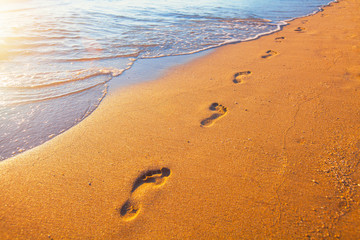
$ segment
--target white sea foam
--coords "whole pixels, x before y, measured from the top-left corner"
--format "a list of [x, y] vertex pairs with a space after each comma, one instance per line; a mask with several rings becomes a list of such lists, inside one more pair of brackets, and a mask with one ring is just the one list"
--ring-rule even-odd
[[0, 7], [0, 152], [0, 160], [8, 157], [19, 150], [23, 151], [37, 145], [62, 132], [88, 116], [99, 104], [107, 92], [108, 82], [132, 67], [136, 60], [190, 54], [231, 43], [250, 40], [280, 30], [287, 20], [313, 13], [330, 0], [249, 0], [245, 1], [233, 0], [224, 1], [216, 0], [172, 0], [136, 0], [101, 1], [73, 0], [50, 1], [42, 0], [29, 0], [20, 4], [16, 2]]

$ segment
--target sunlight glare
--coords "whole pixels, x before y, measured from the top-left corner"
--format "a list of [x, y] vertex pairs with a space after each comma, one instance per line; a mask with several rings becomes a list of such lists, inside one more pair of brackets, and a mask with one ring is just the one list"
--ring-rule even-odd
[[6, 60], [8, 56], [8, 52], [7, 50], [8, 44], [6, 39], [9, 37], [9, 31], [11, 28], [8, 17], [9, 12], [14, 11], [22, 7], [22, 5], [26, 2], [28, 2], [28, 0], [0, 0], [0, 30], [1, 28], [0, 35], [0, 60]]

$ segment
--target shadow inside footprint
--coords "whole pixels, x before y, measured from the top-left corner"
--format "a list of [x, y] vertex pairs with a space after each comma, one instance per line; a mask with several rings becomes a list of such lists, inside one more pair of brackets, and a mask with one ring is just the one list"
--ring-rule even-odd
[[215, 121], [224, 116], [227, 112], [227, 108], [224, 106], [217, 103], [212, 103], [209, 108], [211, 111], [215, 111], [217, 112], [213, 114], [209, 117], [201, 121], [201, 126], [204, 127], [208, 127], [212, 126], [215, 122]]
[[276, 37], [275, 40], [276, 42], [280, 42], [286, 38], [284, 37]]
[[305, 31], [305, 28], [301, 27], [299, 27], [294, 30], [294, 31], [298, 32], [302, 32]]
[[138, 215], [140, 211], [141, 205], [134, 202], [135, 201], [128, 200], [126, 201], [120, 210], [120, 214], [122, 218], [126, 221], [132, 220], [133, 219]]
[[159, 185], [164, 182], [164, 178], [168, 177], [169, 176], [171, 172], [170, 169], [163, 167], [165, 168], [163, 168], [156, 170], [150, 170], [144, 173], [137, 178], [134, 183], [131, 192], [133, 193], [137, 188], [146, 183], [153, 183], [157, 185]]
[[138, 192], [134, 193], [135, 190], [141, 186], [146, 183], [151, 183], [157, 185], [162, 185], [170, 174], [171, 172], [169, 168], [164, 168], [163, 168], [156, 170], [150, 170], [144, 173], [137, 178], [134, 183], [132, 188], [130, 197], [123, 205], [119, 210], [120, 214], [120, 215], [124, 221], [129, 221], [135, 218], [139, 213], [141, 209], [141, 205], [139, 200], [141, 200], [141, 196], [144, 192]]
[[261, 56], [261, 57], [265, 59], [266, 58], [268, 58], [278, 54], [277, 52], [272, 50], [268, 50], [265, 55]]
[[243, 72], [239, 72], [235, 74], [234, 73], [234, 77], [233, 82], [235, 83], [239, 83], [243, 82], [240, 80], [245, 76], [247, 76], [251, 74], [253, 72], [249, 71], [241, 71]]
[[219, 105], [218, 103], [212, 103], [209, 108], [211, 111], [215, 111]]

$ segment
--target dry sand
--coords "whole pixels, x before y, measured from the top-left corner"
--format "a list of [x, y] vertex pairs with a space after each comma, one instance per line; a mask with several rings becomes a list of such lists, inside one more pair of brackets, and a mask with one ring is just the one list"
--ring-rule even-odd
[[327, 7], [316, 15], [294, 20], [280, 32], [253, 41], [225, 46], [204, 57], [170, 70], [161, 79], [129, 87], [109, 96], [91, 116], [65, 133], [34, 149], [0, 163], [0, 239], [237, 239], [288, 239], [299, 238], [360, 239], [360, 211], [359, 207], [360, 177], [359, 169], [360, 135], [360, 2], [356, 0], [344, 0]]

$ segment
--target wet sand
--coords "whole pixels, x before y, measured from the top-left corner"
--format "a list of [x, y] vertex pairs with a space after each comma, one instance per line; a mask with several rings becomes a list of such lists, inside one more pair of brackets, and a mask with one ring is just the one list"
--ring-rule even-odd
[[106, 98], [97, 110], [86, 119], [65, 133], [38, 147], [0, 163], [0, 239], [7, 239], [230, 239], [323, 239], [360, 239], [360, 175], [359, 171], [360, 149], [360, 2], [355, 0], [344, 0], [326, 7], [315, 15], [294, 20], [281, 31], [256, 40], [222, 47], [204, 57], [169, 70], [161, 79], [124, 88]]

